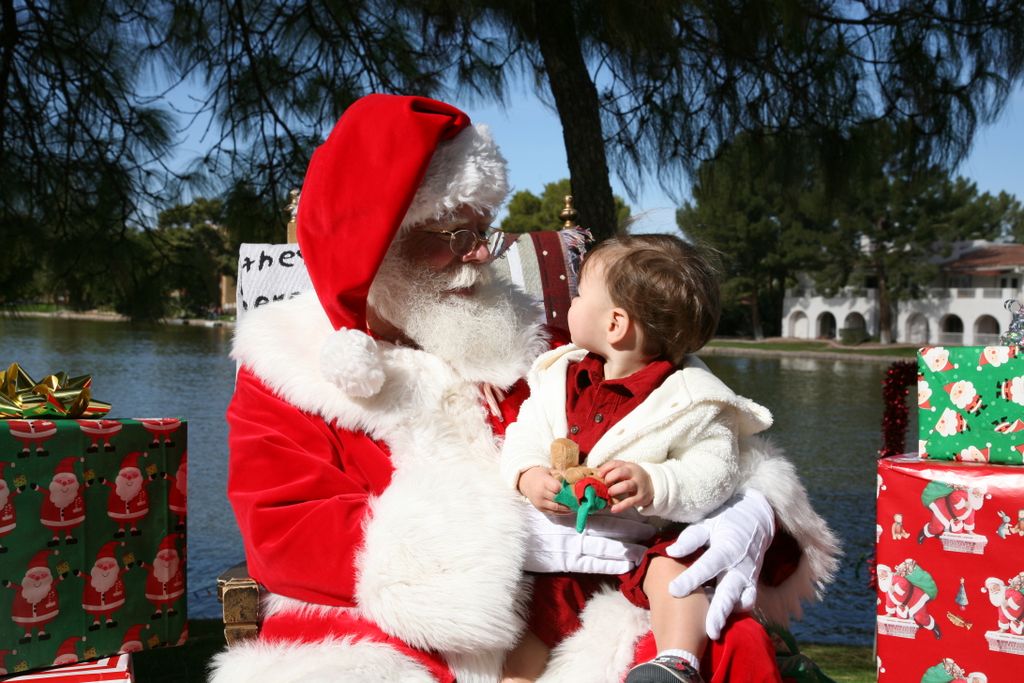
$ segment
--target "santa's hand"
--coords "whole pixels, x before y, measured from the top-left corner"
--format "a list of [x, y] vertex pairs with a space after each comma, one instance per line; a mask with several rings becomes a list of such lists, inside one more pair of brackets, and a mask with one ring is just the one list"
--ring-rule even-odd
[[718, 579], [706, 619], [706, 632], [710, 639], [717, 640], [729, 615], [738, 609], [744, 611], [752, 609], [756, 600], [757, 582], [765, 553], [774, 535], [774, 514], [764, 495], [749, 489], [736, 496], [702, 521], [689, 525], [666, 551], [671, 557], [682, 558], [707, 545], [707, 551], [669, 584], [670, 593], [676, 597], [685, 597], [709, 580]]
[[483, 383], [480, 388], [484, 399], [492, 416], [503, 422], [504, 420], [499, 405], [506, 397], [505, 392], [500, 388], [494, 385], [487, 383]]

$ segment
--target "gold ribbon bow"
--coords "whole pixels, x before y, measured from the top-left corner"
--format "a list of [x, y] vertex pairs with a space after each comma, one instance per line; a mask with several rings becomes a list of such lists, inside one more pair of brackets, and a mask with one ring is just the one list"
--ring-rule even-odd
[[37, 383], [16, 363], [12, 363], [0, 377], [0, 418], [31, 418], [49, 416], [64, 418], [93, 418], [105, 416], [111, 408], [110, 404], [91, 399], [91, 375], [69, 378], [65, 372], [49, 375]]

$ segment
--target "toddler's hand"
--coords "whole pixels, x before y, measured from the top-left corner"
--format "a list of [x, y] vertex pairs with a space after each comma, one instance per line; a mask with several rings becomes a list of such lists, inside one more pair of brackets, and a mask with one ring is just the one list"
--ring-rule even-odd
[[549, 513], [564, 514], [569, 512], [568, 508], [554, 501], [555, 497], [562, 488], [560, 481], [546, 468], [537, 466], [524, 471], [520, 476], [518, 483], [518, 489], [540, 511]]
[[651, 504], [653, 500], [653, 486], [649, 475], [639, 464], [613, 460], [603, 464], [598, 468], [598, 472], [608, 487], [609, 495], [616, 501], [609, 510], [613, 513], [618, 513], [633, 507], [640, 507]]

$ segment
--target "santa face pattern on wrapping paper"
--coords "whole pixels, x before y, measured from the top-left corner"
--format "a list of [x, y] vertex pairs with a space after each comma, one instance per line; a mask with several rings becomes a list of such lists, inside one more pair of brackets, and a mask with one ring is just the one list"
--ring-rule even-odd
[[943, 372], [954, 369], [958, 367], [950, 363], [950, 354], [948, 350], [943, 347], [929, 347], [921, 350], [921, 356], [928, 368], [934, 372]]
[[172, 616], [177, 613], [173, 605], [180, 600], [184, 593], [184, 576], [182, 563], [178, 551], [172, 548], [163, 548], [157, 552], [149, 569], [149, 575], [146, 585], [146, 597], [152, 604], [155, 610], [151, 618], [157, 619], [163, 616]]
[[930, 400], [932, 395], [932, 391], [928, 382], [923, 376], [919, 374], [917, 386], [918, 388], [918, 408], [924, 410], [935, 410], [934, 406], [931, 405]]
[[934, 426], [934, 430], [942, 436], [948, 437], [956, 435], [968, 430], [969, 428], [963, 416], [959, 413], [946, 407]]
[[989, 346], [983, 348], [978, 362], [980, 366], [988, 364], [995, 368], [997, 368], [1012, 359], [1017, 357], [1019, 350], [1017, 346]]
[[977, 415], [982, 410], [986, 407], [982, 402], [981, 397], [975, 389], [973, 382], [966, 380], [961, 380], [949, 384], [944, 387], [949, 395], [954, 406], [963, 411], [973, 415]]
[[138, 467], [127, 466], [120, 469], [114, 481], [106, 482], [110, 490], [108, 497], [107, 515], [119, 526], [113, 538], [121, 538], [128, 534], [136, 537], [142, 533], [140, 528], [149, 512], [150, 508], [147, 488], [149, 480]]

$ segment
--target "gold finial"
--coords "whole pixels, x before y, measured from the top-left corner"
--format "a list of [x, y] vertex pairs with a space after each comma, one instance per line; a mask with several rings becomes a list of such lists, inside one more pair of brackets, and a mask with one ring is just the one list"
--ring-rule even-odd
[[289, 194], [290, 199], [288, 209], [290, 217], [287, 227], [287, 243], [297, 243], [297, 213], [300, 194], [300, 190], [292, 189]]
[[570, 229], [578, 227], [577, 221], [578, 213], [573, 206], [573, 195], [566, 195], [564, 199], [565, 205], [559, 214], [559, 218], [563, 221], [563, 229]]

